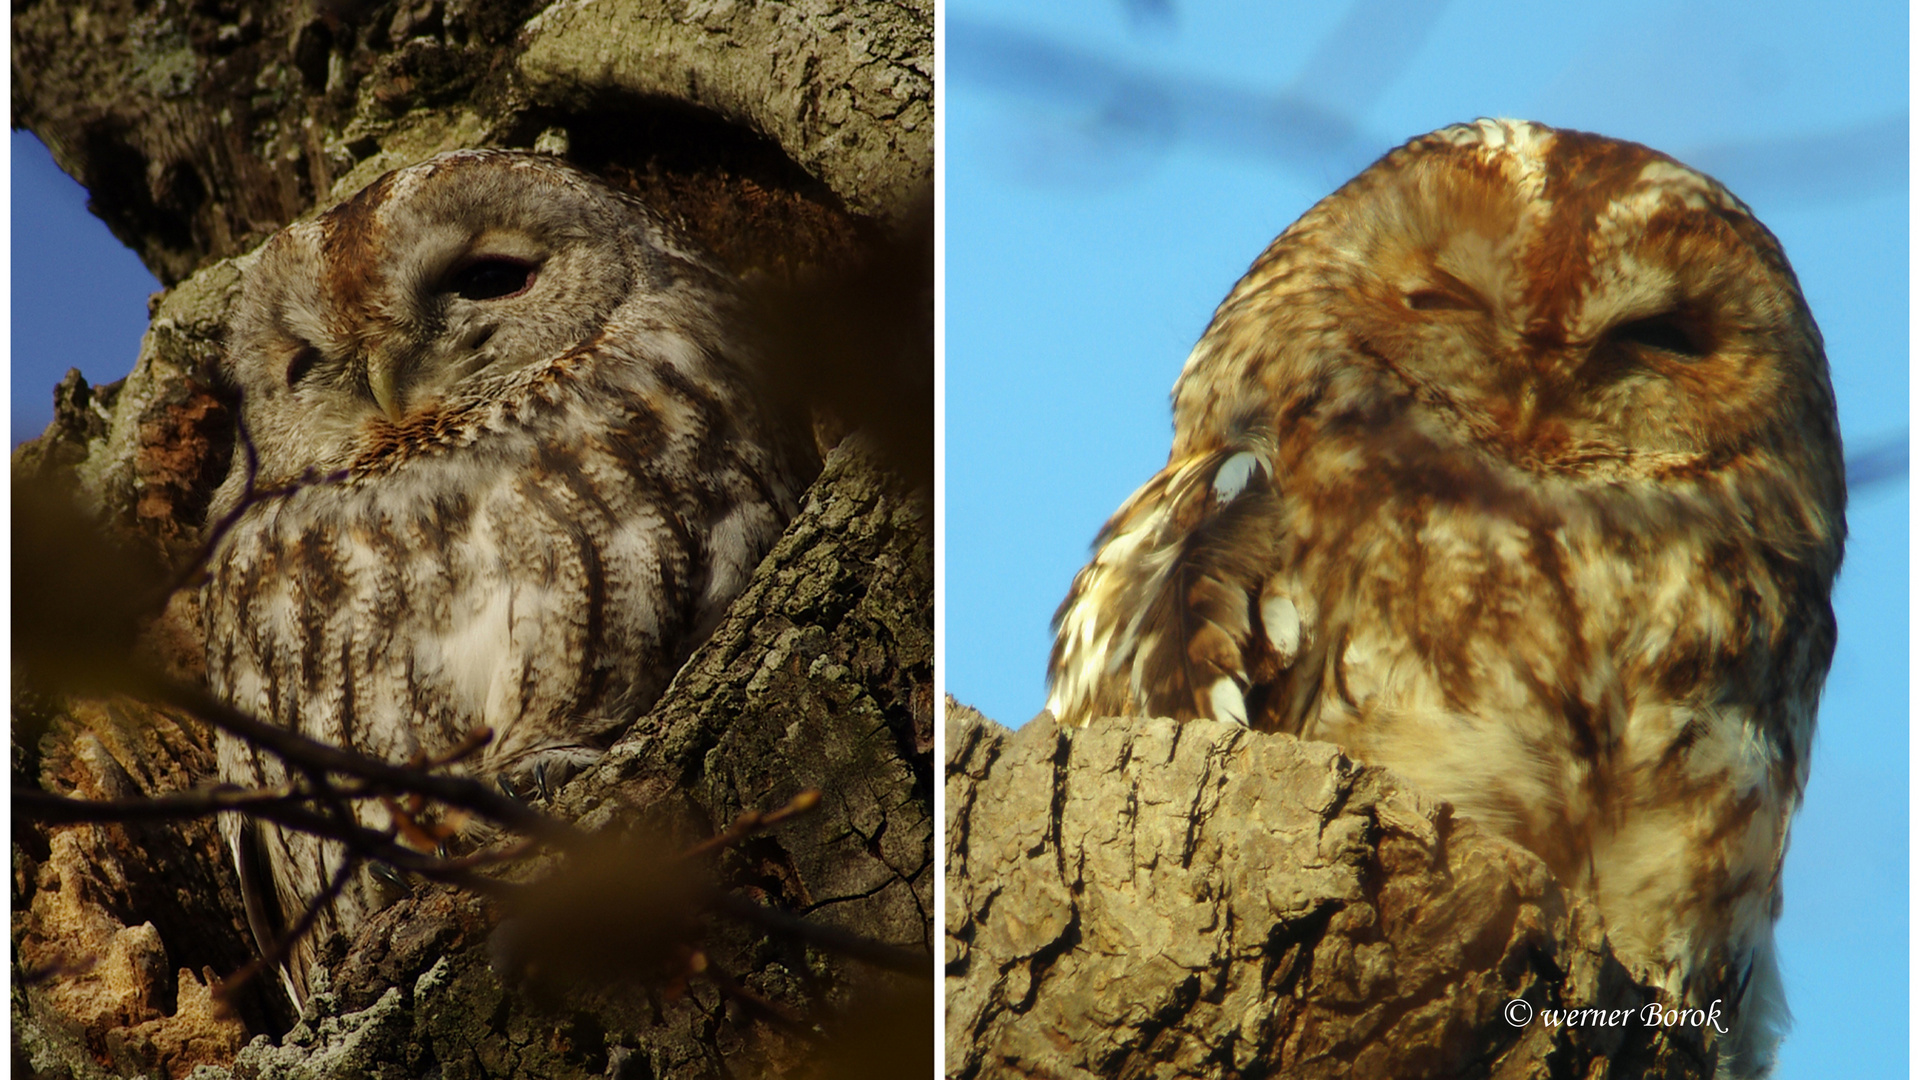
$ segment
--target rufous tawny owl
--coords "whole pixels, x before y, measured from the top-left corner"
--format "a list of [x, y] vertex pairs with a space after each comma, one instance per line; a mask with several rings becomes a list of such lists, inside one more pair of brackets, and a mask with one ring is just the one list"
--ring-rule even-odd
[[[687, 655], [714, 627], [791, 516], [816, 462], [804, 430], [758, 393], [759, 361], [742, 343], [734, 285], [711, 261], [642, 204], [552, 157], [497, 151], [457, 151], [387, 174], [338, 206], [278, 233], [251, 261], [229, 330], [225, 374], [239, 396], [244, 443], [209, 515], [212, 522], [242, 510], [214, 552], [204, 592], [208, 678], [218, 696], [252, 715], [395, 764], [446, 751], [483, 724], [495, 737], [465, 770], [529, 795], [600, 754], [611, 735], [651, 706]], [[288, 923], [325, 887], [343, 857], [335, 844], [262, 824], [257, 842], [269, 875], [264, 930]], [[284, 783], [287, 771], [273, 755], [223, 736], [218, 749], [222, 778], [247, 786]], [[351, 930], [381, 895], [363, 873], [320, 918], [317, 937]], [[287, 965], [291, 990], [303, 995], [312, 937]], [[389, 812], [375, 799], [355, 805], [363, 825], [386, 827]], [[252, 840], [231, 820], [226, 833], [244, 867]]]
[[1722, 1075], [1764, 1074], [1787, 1016], [1772, 946], [1788, 827], [1806, 782], [1817, 703], [1836, 640], [1830, 596], [1845, 540], [1842, 445], [1821, 337], [1778, 242], [1720, 183], [1641, 145], [1521, 122], [1485, 120], [1437, 131], [1398, 148], [1307, 212], [1265, 251], [1220, 306], [1174, 387], [1175, 435], [1169, 462], [1107, 522], [1057, 615], [1048, 707], [1067, 726], [1118, 714], [1210, 718], [1339, 743], [1360, 760], [1389, 767], [1541, 855], [1563, 882], [1593, 895], [1621, 960], [1680, 1001], [1721, 999], [1735, 1026], [1717, 1045]]

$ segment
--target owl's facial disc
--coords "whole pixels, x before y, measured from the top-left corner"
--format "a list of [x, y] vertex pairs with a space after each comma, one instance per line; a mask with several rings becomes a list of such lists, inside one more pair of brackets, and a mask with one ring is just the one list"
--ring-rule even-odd
[[519, 232], [488, 230], [475, 235], [446, 229], [421, 245], [395, 272], [401, 302], [388, 310], [369, 313], [373, 327], [361, 350], [357, 381], [381, 414], [394, 424], [464, 379], [512, 352], [484, 347], [525, 311], [515, 312], [541, 281], [552, 253], [548, 245]]
[[[1343, 270], [1312, 303], [1359, 304], [1340, 324], [1397, 385], [1411, 391], [1411, 409], [1502, 460], [1563, 475], [1613, 476], [1623, 468], [1669, 469], [1707, 455], [1723, 455], [1751, 440], [1795, 369], [1765, 343], [1792, 336], [1797, 305], [1746, 304], [1728, 280], [1779, 280], [1765, 234], [1742, 230], [1731, 203], [1712, 182], [1646, 152], [1600, 176], [1552, 174], [1539, 191], [1523, 182], [1489, 185], [1483, 161], [1444, 155], [1416, 163], [1435, 181], [1379, 190], [1369, 211], [1313, 224], [1335, 239], [1332, 264]], [[1789, 278], [1774, 295], [1796, 296]]]

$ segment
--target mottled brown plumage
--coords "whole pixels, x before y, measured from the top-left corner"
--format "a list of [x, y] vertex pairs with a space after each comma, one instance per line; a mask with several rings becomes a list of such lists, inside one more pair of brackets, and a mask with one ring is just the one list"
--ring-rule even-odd
[[[244, 452], [213, 503], [212, 521], [245, 507], [216, 550], [206, 591], [208, 676], [216, 694], [258, 717], [394, 763], [444, 752], [484, 724], [495, 736], [469, 769], [531, 795], [599, 755], [613, 734], [650, 706], [687, 655], [711, 631], [791, 515], [814, 461], [802, 427], [779, 419], [756, 392], [765, 374], [735, 329], [734, 283], [643, 205], [550, 157], [466, 150], [388, 174], [317, 219], [288, 227], [250, 265], [230, 329], [227, 370], [258, 465], [250, 477]], [[264, 933], [318, 896], [342, 855], [334, 845], [261, 824], [258, 845], [268, 883], [247, 872], [255, 846], [234, 820], [225, 823]], [[376, 882], [358, 875], [288, 966], [296, 998], [319, 938], [348, 930], [383, 899]], [[279, 760], [229, 737], [219, 744], [222, 778], [247, 786], [285, 781]], [[380, 802], [360, 801], [355, 812], [371, 827], [389, 823]]]
[[1835, 407], [1820, 336], [1778, 243], [1720, 184], [1640, 145], [1518, 122], [1480, 121], [1412, 140], [1317, 205], [1272, 244], [1220, 306], [1174, 389], [1175, 439], [1168, 465], [1109, 520], [1057, 617], [1049, 708], [1069, 726], [1117, 713], [1209, 717], [1340, 743], [1359, 758], [1390, 767], [1539, 853], [1564, 881], [1595, 895], [1621, 958], [1680, 1000], [1724, 1000], [1736, 1027], [1718, 1046], [1724, 1075], [1764, 1074], [1786, 1016], [1771, 944], [1788, 823], [1805, 785], [1817, 701], [1835, 643], [1830, 594], [1844, 542], [1844, 481]]

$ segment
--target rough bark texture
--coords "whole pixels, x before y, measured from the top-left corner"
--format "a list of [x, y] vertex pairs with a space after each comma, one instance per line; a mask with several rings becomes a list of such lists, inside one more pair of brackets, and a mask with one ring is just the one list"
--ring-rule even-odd
[[[269, 1007], [258, 994], [243, 997], [237, 1017], [214, 1006], [210, 986], [251, 958], [238, 909], [230, 903], [238, 886], [211, 821], [39, 828], [15, 818], [12, 905], [15, 970], [12, 991], [16, 1075], [102, 1077], [101, 1060], [157, 1076], [183, 1076], [197, 1062], [230, 1058], [245, 1040], [245, 1026], [270, 1023]], [[41, 788], [95, 800], [183, 790], [212, 772], [211, 738], [198, 722], [124, 698], [68, 701], [52, 723], [36, 770]], [[22, 782], [20, 729], [37, 727], [15, 699], [15, 784]]]
[[897, 214], [932, 174], [930, 4], [868, 5], [857, 9], [821, 2], [782, 4], [693, 4], [654, 0], [630, 4], [554, 3], [530, 27], [535, 34], [518, 67], [532, 99], [552, 107], [588, 107], [613, 91], [637, 96], [681, 98], [774, 138], [801, 166], [820, 178], [857, 212]]
[[[349, 194], [380, 173], [457, 146], [543, 146], [641, 194], [777, 301], [788, 286], [807, 296], [912, 213], [931, 169], [932, 5], [714, 5], [617, 0], [551, 5], [424, 0], [317, 0], [291, 5], [90, 0], [16, 4], [13, 25], [14, 125], [31, 128], [92, 194], [92, 207], [167, 285], [129, 378], [97, 388], [72, 375], [56, 392], [56, 423], [13, 456], [15, 481], [46, 481], [72, 496], [120, 542], [175, 569], [194, 558], [209, 495], [233, 453], [231, 403], [210, 377], [246, 253], [290, 219]], [[447, 889], [420, 887], [332, 954], [328, 983], [298, 1022], [265, 984], [221, 1013], [207, 988], [251, 956], [231, 871], [208, 823], [40, 827], [16, 820], [13, 851], [14, 1067], [20, 1075], [75, 1076], [605, 1076], [797, 1075], [869, 1059], [916, 1073], [931, 1056], [931, 989], [798, 936], [711, 914], [685, 931], [719, 977], [637, 968], [625, 982], [542, 979], [499, 928], [502, 918], [533, 920]], [[931, 436], [930, 398], [847, 406], [842, 388], [798, 373], [788, 388], [853, 422], [925, 412], [914, 440], [883, 430], [887, 459], [842, 441], [796, 520], [721, 628], [605, 763], [558, 793], [556, 810], [670, 852], [723, 829], [745, 810], [769, 810], [809, 785], [826, 793], [817, 811], [711, 859], [705, 875], [722, 894], [923, 953], [931, 949], [932, 769], [932, 513], [897, 467]], [[35, 694], [15, 687], [12, 782], [90, 798], [156, 794], [210, 781], [210, 737], [199, 721], [110, 693]], [[827, 377], [924, 394], [932, 346], [917, 314], [863, 356], [815, 357], [836, 335], [789, 343], [795, 363], [831, 368]], [[89, 604], [108, 568], [94, 555], [27, 563], [16, 543], [16, 644]], [[200, 678], [197, 604], [183, 593], [140, 630], [139, 656], [181, 678]], [[854, 274], [845, 314], [872, 297]], [[882, 1017], [885, 1039], [845, 1017]]]
[[[951, 701], [947, 711], [946, 1072], [953, 1077], [1702, 1077], [1712, 1074], [1710, 1052], [1696, 1029], [1614, 1022], [1608, 1026], [1549, 1026], [1545, 1009], [1639, 1010], [1656, 999], [1615, 961], [1591, 905], [1563, 890], [1538, 858], [1423, 797], [1390, 772], [1350, 762], [1337, 747], [1205, 721], [1107, 720], [1066, 737], [1042, 719], [1014, 733]], [[1533, 1019], [1515, 1026], [1506, 1010], [1523, 1000]]]
[[[558, 128], [612, 156], [651, 149], [676, 161], [737, 166], [760, 145], [777, 146], [787, 168], [754, 179], [772, 199], [802, 176], [858, 214], [895, 215], [931, 174], [932, 3], [711, 4], [654, 0], [562, 0], [545, 8], [532, 0], [310, 0], [282, 5], [223, 0], [95, 0], [16, 3], [13, 18], [13, 125], [32, 129], [92, 195], [96, 212], [170, 286], [210, 260], [236, 255], [334, 193], [346, 195], [380, 173], [459, 145], [529, 145], [543, 131]], [[649, 126], [695, 116], [712, 127], [705, 139]], [[656, 148], [600, 144], [679, 142]]]

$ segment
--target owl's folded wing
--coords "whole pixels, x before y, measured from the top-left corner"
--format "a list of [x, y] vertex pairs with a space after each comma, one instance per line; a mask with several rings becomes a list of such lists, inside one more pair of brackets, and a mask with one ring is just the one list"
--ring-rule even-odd
[[1285, 526], [1283, 504], [1273, 482], [1272, 455], [1264, 440], [1246, 436], [1202, 454], [1171, 462], [1123, 505], [1096, 538], [1094, 559], [1078, 574], [1054, 621], [1056, 637], [1050, 665], [1048, 708], [1062, 725], [1081, 726], [1098, 716], [1141, 715], [1249, 722], [1247, 695], [1257, 680], [1292, 661], [1299, 641], [1299, 620], [1289, 601], [1265, 596]]

